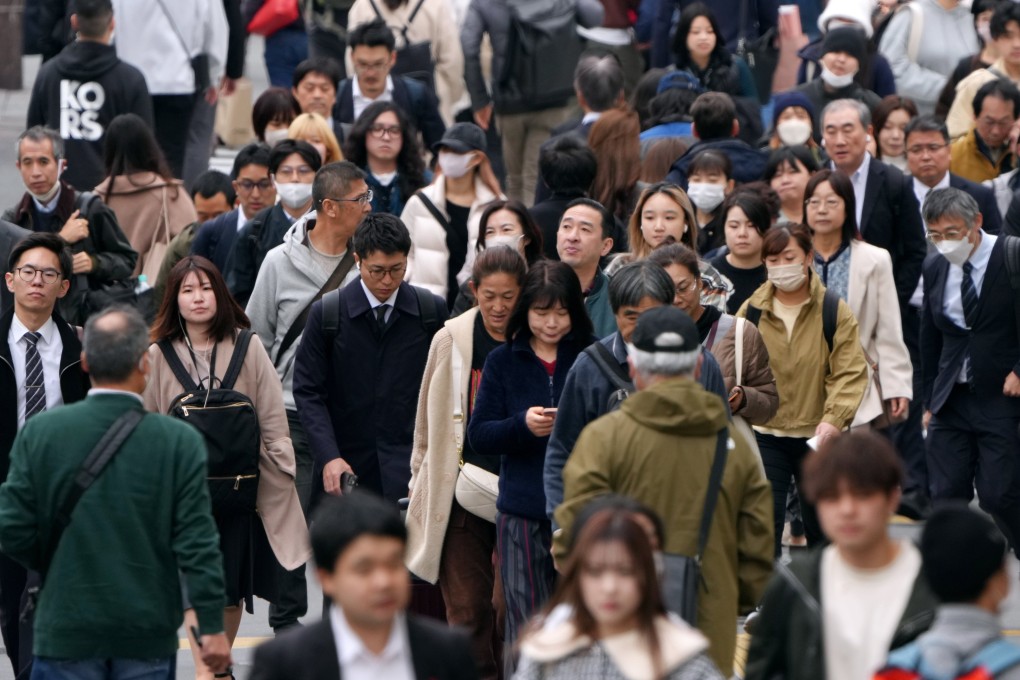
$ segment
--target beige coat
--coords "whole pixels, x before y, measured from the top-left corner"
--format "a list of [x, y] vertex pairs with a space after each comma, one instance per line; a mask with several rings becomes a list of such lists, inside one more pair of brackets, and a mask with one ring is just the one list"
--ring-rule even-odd
[[[94, 190], [116, 215], [119, 224], [133, 248], [139, 255], [134, 274], [141, 274], [155, 235], [157, 241], [167, 244], [188, 225], [198, 221], [197, 213], [191, 198], [180, 179], [167, 181], [152, 172], [141, 172], [114, 178], [113, 189], [108, 195], [111, 178], [104, 179]], [[164, 194], [166, 198], [168, 221], [165, 225], [162, 217]]]
[[[478, 309], [474, 308], [448, 321], [433, 338], [419, 396], [411, 458], [410, 503], [406, 517], [408, 536], [406, 559], [411, 572], [432, 584], [438, 580], [441, 554], [453, 501], [459, 461], [456, 442], [457, 431], [453, 419], [453, 352], [459, 352], [462, 359], [460, 394], [462, 411], [466, 414], [473, 349], [473, 331]], [[464, 421], [461, 431], [462, 439], [467, 428]]]
[[956, 87], [956, 93], [946, 120], [951, 139], [956, 139], [968, 133], [974, 127], [975, 117], [973, 111], [973, 100], [979, 89], [987, 83], [1000, 77], [995, 73], [1002, 74], [1008, 73], [1004, 59], [1000, 58], [989, 68], [977, 69], [959, 82]]
[[[402, 30], [407, 25], [407, 37], [411, 43], [431, 41], [431, 51], [435, 66], [436, 93], [439, 100], [441, 116], [447, 127], [454, 122], [455, 106], [465, 93], [464, 62], [457, 23], [449, 0], [424, 0], [412, 24], [406, 23], [419, 0], [407, 0], [395, 10], [390, 10], [383, 0], [373, 0], [383, 19], [396, 37], [398, 50], [404, 46]], [[356, 26], [378, 19], [369, 0], [356, 0], [350, 10], [348, 17], [348, 30], [353, 30]], [[351, 59], [351, 52], [348, 48], [346, 55], [347, 73], [355, 73]]]
[[[250, 397], [255, 405], [261, 431], [260, 477], [257, 495], [257, 508], [276, 558], [285, 569], [292, 570], [307, 562], [311, 555], [307, 527], [295, 486], [296, 463], [277, 373], [258, 337], [253, 337], [235, 385], [235, 390]], [[157, 346], [153, 344], [149, 350], [152, 370], [144, 395], [146, 410], [166, 414], [175, 398], [181, 394], [182, 388]], [[216, 373], [219, 377], [225, 374], [234, 346], [233, 338], [228, 338], [217, 345]], [[179, 340], [173, 343], [179, 357], [193, 379], [198, 375], [184, 342]]]
[[[900, 313], [893, 275], [891, 257], [887, 251], [862, 241], [852, 241], [851, 246], [848, 297], [847, 301], [857, 321], [861, 343], [868, 357], [879, 365], [879, 378], [884, 399], [899, 397], [913, 398], [912, 383], [913, 368], [903, 339]], [[869, 365], [867, 386], [853, 422], [854, 427], [866, 424], [882, 414], [882, 405], [871, 377], [872, 370]]]

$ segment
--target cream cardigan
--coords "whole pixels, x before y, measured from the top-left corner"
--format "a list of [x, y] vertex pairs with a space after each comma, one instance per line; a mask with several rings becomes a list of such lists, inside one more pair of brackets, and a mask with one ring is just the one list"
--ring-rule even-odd
[[438, 580], [441, 554], [453, 501], [459, 461], [457, 450], [452, 403], [453, 377], [452, 352], [460, 352], [465, 369], [461, 373], [460, 397], [463, 412], [467, 414], [467, 405], [473, 348], [473, 331], [478, 309], [474, 308], [446, 322], [444, 328], [437, 332], [431, 344], [419, 397], [411, 459], [410, 502], [406, 517], [408, 536], [406, 559], [409, 570], [422, 579], [434, 584]]

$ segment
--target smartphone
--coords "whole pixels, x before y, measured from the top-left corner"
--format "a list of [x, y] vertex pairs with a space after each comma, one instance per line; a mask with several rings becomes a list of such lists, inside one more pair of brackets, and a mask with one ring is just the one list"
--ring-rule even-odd
[[548, 408], [543, 408], [542, 414], [547, 417], [554, 417], [559, 409], [554, 407], [550, 407]]
[[340, 481], [341, 493], [345, 495], [353, 491], [358, 485], [358, 477], [354, 474], [350, 472], [345, 472], [341, 474]]

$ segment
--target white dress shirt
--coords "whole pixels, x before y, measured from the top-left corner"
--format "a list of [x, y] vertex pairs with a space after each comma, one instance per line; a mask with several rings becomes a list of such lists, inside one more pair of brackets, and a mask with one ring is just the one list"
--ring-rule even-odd
[[[948, 319], [961, 328], [970, 330], [964, 316], [961, 285], [963, 276], [962, 267], [950, 263], [946, 278], [943, 303], [943, 310]], [[982, 285], [991, 253], [997, 237], [986, 233], [982, 229], [980, 244], [968, 260], [973, 266], [971, 277], [977, 294], [980, 299]], [[956, 382], [966, 382], [966, 374], [969, 357], [967, 357]]]
[[[870, 167], [871, 157], [870, 153], [866, 152], [862, 162], [858, 169], [849, 176], [854, 190], [855, 198], [855, 215], [859, 231], [861, 228], [861, 224], [868, 174]], [[830, 169], [839, 170], [832, 161]]]
[[356, 77], [352, 80], [352, 90], [354, 119], [357, 120], [365, 109], [371, 104], [378, 101], [392, 101], [393, 81], [391, 76], [387, 76], [384, 90], [377, 98], [373, 99], [367, 97], [361, 92], [358, 80]]
[[[63, 346], [59, 331], [51, 316], [38, 331], [42, 336], [36, 346], [42, 363], [46, 402], [46, 411], [63, 404], [60, 382], [60, 363]], [[17, 416], [19, 429], [25, 424], [26, 406], [25, 382], [27, 373], [26, 356], [28, 343], [23, 336], [29, 331], [15, 314], [8, 335], [8, 343], [11, 353], [17, 389]]]
[[400, 613], [394, 621], [389, 639], [381, 654], [377, 655], [367, 649], [359, 636], [350, 628], [341, 609], [334, 604], [330, 609], [329, 615], [342, 676], [346, 680], [414, 680], [415, 676], [407, 630], [406, 617]]
[[[926, 197], [931, 190], [950, 188], [950, 173], [947, 171], [943, 178], [933, 187], [929, 187], [915, 177], [912, 180], [914, 192], [922, 215], [922, 223], [926, 235], [927, 233], [927, 227], [923, 220], [923, 204]], [[917, 287], [910, 300], [911, 307], [921, 308], [923, 303], [923, 274], [919, 279]]]
[[237, 207], [237, 213], [238, 213], [236, 230], [239, 233], [249, 220], [247, 218], [242, 207]]
[[365, 284], [363, 279], [360, 283], [367, 297], [371, 307], [374, 318], [376, 308], [383, 304], [388, 304], [389, 306], [385, 313], [384, 317], [386, 324], [389, 321], [394, 309], [396, 299], [399, 292], [399, 286], [387, 300], [383, 301], [379, 301], [371, 292]]

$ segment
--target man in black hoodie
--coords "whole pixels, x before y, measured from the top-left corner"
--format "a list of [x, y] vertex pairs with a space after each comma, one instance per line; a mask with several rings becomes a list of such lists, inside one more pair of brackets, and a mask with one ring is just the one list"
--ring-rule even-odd
[[103, 143], [106, 127], [113, 118], [123, 113], [136, 113], [152, 127], [153, 123], [152, 102], [142, 73], [134, 67], [120, 60], [111, 42], [115, 25], [111, 0], [76, 0], [77, 13], [71, 15], [71, 25], [78, 39], [41, 67], [33, 88], [27, 115], [27, 127], [42, 125], [59, 131], [65, 145], [67, 165], [63, 178], [78, 190], [90, 190], [104, 178]]

